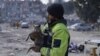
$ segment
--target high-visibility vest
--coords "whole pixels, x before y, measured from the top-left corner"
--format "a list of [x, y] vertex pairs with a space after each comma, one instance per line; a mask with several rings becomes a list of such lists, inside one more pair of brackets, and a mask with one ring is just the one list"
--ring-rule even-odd
[[[67, 49], [68, 51], [69, 40], [70, 36], [69, 38], [69, 33], [65, 24], [61, 23], [58, 23], [52, 27], [51, 32], [53, 33], [52, 38], [52, 43], [51, 48], [46, 47], [42, 47], [41, 50], [41, 54], [44, 56], [65, 56], [66, 50], [68, 53]], [[47, 26], [43, 28], [45, 28], [49, 25], [45, 25]]]

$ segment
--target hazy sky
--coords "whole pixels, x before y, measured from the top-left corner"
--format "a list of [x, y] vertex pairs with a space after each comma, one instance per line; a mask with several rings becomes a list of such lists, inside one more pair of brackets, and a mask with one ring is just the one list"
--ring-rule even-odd
[[[45, 4], [47, 4], [49, 0], [40, 0]], [[63, 0], [67, 2], [68, 1], [70, 0]], [[53, 0], [53, 1], [54, 1], [55, 0]]]

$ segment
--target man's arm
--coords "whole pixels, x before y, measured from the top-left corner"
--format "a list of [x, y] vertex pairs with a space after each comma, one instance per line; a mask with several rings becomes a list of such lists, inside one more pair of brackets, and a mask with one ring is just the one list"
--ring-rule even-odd
[[[67, 30], [61, 30], [63, 29], [56, 31], [52, 37], [52, 48], [50, 50], [50, 54], [49, 52], [50, 56], [64, 56], [66, 52], [68, 44], [69, 33], [67, 32], [65, 31]], [[47, 55], [48, 50], [49, 49], [44, 47], [42, 48], [41, 49], [41, 54], [45, 56]]]

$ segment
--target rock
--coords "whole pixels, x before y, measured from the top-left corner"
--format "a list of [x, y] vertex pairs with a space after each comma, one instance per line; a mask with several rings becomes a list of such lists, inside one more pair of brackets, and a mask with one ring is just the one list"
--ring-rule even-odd
[[15, 56], [15, 54], [14, 53], [10, 53], [9, 56]]
[[7, 39], [7, 42], [10, 43], [14, 42], [14, 39]]
[[29, 48], [23, 48], [23, 50], [27, 50]]
[[17, 52], [19, 52], [23, 50], [20, 48], [17, 48], [13, 49]]
[[19, 48], [15, 48], [15, 50], [19, 50]]

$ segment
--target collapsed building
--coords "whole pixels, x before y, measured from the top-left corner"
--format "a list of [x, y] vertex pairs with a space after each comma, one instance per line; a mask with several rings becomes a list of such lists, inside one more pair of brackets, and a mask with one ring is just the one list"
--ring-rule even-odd
[[39, 0], [1, 0], [3, 1], [0, 0], [0, 18], [4, 20], [2, 21], [6, 21], [17, 20], [24, 20], [28, 18], [28, 19], [32, 20], [33, 19], [34, 21], [34, 17], [37, 15], [44, 17], [45, 15], [46, 5], [42, 4], [43, 3]]

